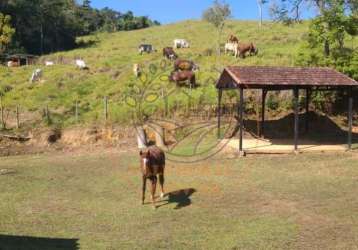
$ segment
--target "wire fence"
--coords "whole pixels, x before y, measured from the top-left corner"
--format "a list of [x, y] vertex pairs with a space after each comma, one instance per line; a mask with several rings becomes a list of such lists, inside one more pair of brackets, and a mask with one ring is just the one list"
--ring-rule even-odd
[[[88, 113], [92, 112], [96, 112], [93, 118], [96, 122], [109, 123], [119, 123], [118, 119], [115, 119], [115, 111], [118, 106], [126, 105], [122, 103], [119, 105], [116, 101], [112, 101], [108, 96], [104, 96], [101, 104], [97, 102], [92, 108], [84, 108], [80, 106], [80, 101], [75, 101], [70, 109], [60, 111], [47, 105], [45, 105], [36, 109], [29, 109], [20, 105], [4, 106], [0, 97], [0, 129], [19, 129], [23, 127], [27, 127], [37, 123], [41, 122], [45, 125], [50, 125], [56, 123], [62, 123], [66, 121], [72, 124], [79, 124], [83, 123]], [[191, 118], [203, 120], [209, 120], [217, 117], [218, 111], [218, 106], [215, 104], [193, 104], [189, 103], [184, 105], [177, 103], [169, 107], [167, 103], [163, 103], [159, 109], [152, 113], [150, 118]], [[223, 117], [228, 116], [234, 116], [237, 112], [238, 107], [236, 103], [227, 103], [221, 105], [221, 114]], [[131, 116], [128, 112], [122, 115], [125, 116], [127, 120]]]

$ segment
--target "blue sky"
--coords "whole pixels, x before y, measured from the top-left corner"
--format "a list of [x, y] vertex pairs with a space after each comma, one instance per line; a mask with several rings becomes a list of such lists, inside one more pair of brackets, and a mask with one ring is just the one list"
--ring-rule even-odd
[[[164, 24], [188, 19], [199, 19], [203, 11], [213, 4], [213, 0], [92, 0], [92, 6], [98, 8], [110, 7], [121, 12], [125, 12], [129, 10], [133, 11], [135, 15], [142, 16], [148, 16], [152, 19], [157, 20]], [[232, 17], [236, 19], [258, 19], [258, 15], [257, 0], [226, 0], [226, 2], [230, 4], [232, 8]], [[267, 4], [264, 11], [264, 18], [269, 20], [268, 8]], [[306, 18], [312, 16], [312, 11], [306, 11], [302, 16]]]

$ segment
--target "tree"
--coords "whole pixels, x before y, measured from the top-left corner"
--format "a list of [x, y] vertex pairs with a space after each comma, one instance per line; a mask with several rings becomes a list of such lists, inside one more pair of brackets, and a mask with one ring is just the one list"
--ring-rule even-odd
[[312, 65], [333, 67], [347, 74], [356, 79], [358, 78], [358, 51], [345, 47], [345, 39], [346, 35], [357, 36], [357, 23], [355, 19], [355, 12], [346, 12], [347, 2], [340, 0], [331, 0], [320, 5], [322, 8], [319, 15], [311, 21], [308, 36], [305, 47], [300, 51], [297, 62], [300, 64], [308, 66]]
[[259, 10], [260, 20], [259, 26], [262, 27], [263, 19], [263, 5], [267, 3], [269, 1], [267, 0], [257, 0]]
[[3, 53], [6, 48], [6, 47], [11, 41], [12, 37], [16, 30], [11, 27], [11, 16], [0, 13], [0, 53]]
[[203, 19], [212, 24], [217, 29], [218, 33], [218, 53], [220, 56], [220, 42], [222, 34], [223, 29], [225, 25], [226, 20], [230, 17], [231, 13], [231, 10], [229, 5], [225, 3], [221, 3], [217, 0], [215, 0], [212, 7], [208, 8], [203, 14]]
[[297, 23], [301, 21], [301, 9], [308, 0], [282, 0], [279, 5], [277, 1], [273, 1], [270, 6], [270, 14], [271, 18], [275, 21], [281, 22], [287, 25], [291, 24], [295, 22]]

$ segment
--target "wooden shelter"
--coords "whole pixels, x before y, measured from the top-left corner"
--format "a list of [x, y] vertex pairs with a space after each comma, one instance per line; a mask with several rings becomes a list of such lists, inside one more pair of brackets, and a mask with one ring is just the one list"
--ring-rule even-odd
[[15, 62], [20, 66], [27, 65], [31, 65], [35, 64], [38, 57], [34, 55], [26, 54], [11, 54], [13, 55], [9, 55], [6, 57], [7, 61], [11, 61]]
[[352, 145], [353, 109], [353, 89], [358, 87], [358, 82], [341, 73], [329, 68], [305, 67], [280, 67], [258, 66], [231, 66], [224, 69], [216, 85], [218, 92], [218, 135], [220, 134], [221, 118], [221, 108], [222, 91], [232, 89], [238, 89], [240, 93], [240, 101], [238, 109], [239, 115], [239, 151], [243, 154], [243, 119], [244, 89], [257, 89], [262, 90], [261, 134], [264, 134], [265, 120], [265, 104], [266, 96], [268, 91], [283, 90], [293, 90], [294, 102], [294, 150], [298, 151], [299, 127], [299, 90], [302, 89], [306, 91], [306, 128], [308, 128], [308, 116], [310, 95], [312, 91], [334, 91], [346, 91], [348, 96], [348, 148], [351, 149]]

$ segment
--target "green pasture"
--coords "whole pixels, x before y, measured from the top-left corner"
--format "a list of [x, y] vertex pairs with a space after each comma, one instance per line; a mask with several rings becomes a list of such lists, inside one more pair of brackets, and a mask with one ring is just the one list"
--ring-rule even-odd
[[0, 246], [2, 250], [27, 249], [159, 249], [357, 249], [358, 243], [358, 169], [356, 153], [283, 155], [262, 156], [255, 155], [244, 158], [232, 158], [222, 155], [192, 164], [166, 163], [166, 197], [157, 203], [158, 209], [154, 211], [149, 203], [142, 206], [140, 199], [141, 181], [137, 151], [109, 149], [104, 152], [91, 153], [85, 152], [8, 157], [0, 159]]
[[[166, 60], [166, 67], [158, 67], [163, 64], [162, 47], [171, 46], [174, 38], [184, 38], [191, 42], [191, 48], [178, 50], [179, 58], [190, 58], [200, 65], [200, 71], [197, 75], [199, 87], [191, 92], [194, 97], [190, 100], [191, 104], [216, 104], [216, 94], [214, 83], [218, 77], [221, 70], [228, 65], [274, 65], [291, 66], [295, 64], [295, 57], [299, 51], [309, 26], [306, 22], [289, 27], [274, 23], [266, 23], [261, 30], [256, 22], [250, 21], [230, 21], [225, 28], [222, 43], [224, 43], [229, 34], [235, 34], [244, 42], [254, 42], [260, 50], [258, 56], [241, 59], [237, 59], [229, 55], [216, 56], [216, 31], [210, 24], [200, 21], [185, 21], [183, 22], [134, 31], [111, 33], [102, 33], [77, 39], [87, 46], [66, 52], [62, 52], [46, 55], [40, 58], [40, 62], [47, 60], [53, 60], [60, 63], [52, 67], [47, 67], [39, 65], [17, 68], [0, 67], [0, 88], [8, 90], [3, 98], [3, 104], [11, 116], [17, 104], [22, 113], [28, 113], [29, 118], [36, 126], [40, 121], [31, 118], [31, 114], [42, 112], [43, 108], [48, 106], [54, 117], [54, 122], [61, 126], [69, 126], [75, 123], [74, 114], [75, 101], [79, 102], [79, 120], [82, 124], [103, 121], [103, 97], [108, 95], [110, 102], [110, 118], [111, 122], [129, 123], [128, 112], [132, 112], [132, 107], [127, 105], [125, 98], [135, 85], [143, 89], [143, 81], [133, 76], [132, 67], [134, 63], [141, 63], [149, 77], [158, 76], [157, 80], [144, 80], [145, 84], [151, 85], [159, 82], [164, 90], [172, 88], [173, 83], [169, 83], [165, 78], [172, 69], [172, 63]], [[188, 106], [189, 101], [181, 95], [171, 95], [168, 100], [170, 110], [176, 105], [180, 108]], [[157, 53], [142, 55], [138, 55], [137, 46], [142, 43], [151, 43], [158, 49]], [[43, 68], [43, 77], [41, 82], [29, 83], [30, 77], [35, 68]], [[73, 63], [76, 58], [82, 58], [89, 65], [89, 70], [79, 71]], [[154, 104], [159, 111], [163, 110], [162, 97]], [[148, 69], [150, 64], [156, 65], [158, 69], [154, 73]]]

